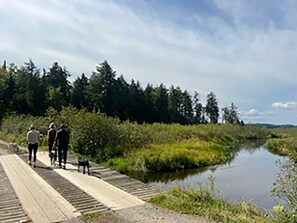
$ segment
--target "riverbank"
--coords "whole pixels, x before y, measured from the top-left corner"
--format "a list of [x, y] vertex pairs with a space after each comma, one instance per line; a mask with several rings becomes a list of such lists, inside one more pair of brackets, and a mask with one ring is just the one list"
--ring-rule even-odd
[[296, 127], [292, 127], [290, 128], [283, 128], [277, 129], [273, 131], [273, 138], [267, 139], [265, 146], [268, 149], [272, 152], [282, 155], [287, 156], [295, 160], [297, 160], [297, 129]]

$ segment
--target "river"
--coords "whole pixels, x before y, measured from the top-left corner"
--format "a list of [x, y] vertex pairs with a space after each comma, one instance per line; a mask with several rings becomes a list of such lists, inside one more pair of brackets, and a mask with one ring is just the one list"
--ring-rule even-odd
[[254, 203], [260, 207], [270, 211], [277, 202], [271, 195], [271, 187], [276, 178], [278, 171], [278, 165], [276, 165], [276, 161], [285, 159], [283, 157], [273, 154], [261, 146], [252, 147], [250, 146], [242, 146], [240, 150], [236, 154], [233, 160], [226, 164], [185, 171], [149, 175], [142, 179], [142, 180], [163, 191], [168, 190], [173, 187], [180, 187], [184, 189], [193, 188], [197, 188], [197, 185], [201, 184], [205, 185], [209, 180], [207, 179], [211, 176], [215, 178], [215, 187], [225, 199], [231, 202], [236, 202], [242, 200], [248, 201]]

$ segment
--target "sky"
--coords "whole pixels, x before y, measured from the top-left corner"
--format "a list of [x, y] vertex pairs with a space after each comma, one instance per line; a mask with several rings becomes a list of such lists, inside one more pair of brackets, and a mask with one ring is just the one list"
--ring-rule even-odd
[[220, 109], [233, 103], [237, 106], [240, 118], [246, 123], [297, 124], [297, 1], [291, 0], [129, 0], [0, 0], [0, 62], [5, 61], [21, 66], [31, 58], [37, 67], [48, 70], [55, 61], [71, 73], [70, 81], [72, 82], [83, 73], [89, 77], [99, 64], [106, 60], [118, 75], [123, 75], [126, 81], [138, 80], [144, 88], [149, 83], [157, 86], [163, 83], [166, 87], [177, 86], [193, 95], [195, 91], [199, 93], [201, 102], [205, 104], [207, 95], [211, 92], [215, 92]]

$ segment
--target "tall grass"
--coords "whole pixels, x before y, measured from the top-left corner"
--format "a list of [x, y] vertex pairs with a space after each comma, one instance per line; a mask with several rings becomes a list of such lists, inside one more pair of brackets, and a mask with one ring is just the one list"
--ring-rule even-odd
[[116, 158], [108, 160], [106, 164], [108, 166], [123, 172], [139, 171], [144, 172], [163, 172], [167, 171], [187, 169], [217, 164], [228, 161], [232, 155], [232, 151], [230, 147], [231, 142], [221, 141], [215, 139], [211, 141], [207, 141], [196, 139], [191, 139], [169, 144], [150, 144], [139, 150], [133, 150], [124, 158]]
[[266, 148], [272, 152], [282, 155], [287, 155], [296, 160], [297, 160], [297, 128], [296, 127], [292, 128], [281, 128], [273, 131], [274, 138], [272, 138], [268, 139], [265, 145]]
[[8, 142], [13, 142], [18, 144], [24, 146], [27, 144], [26, 139], [26, 135], [30, 125], [34, 124], [35, 128], [39, 130], [42, 135], [41, 140], [41, 146], [45, 146], [46, 144], [46, 136], [48, 128], [49, 122], [50, 121], [46, 118], [42, 117], [37, 117], [21, 115], [14, 114], [9, 116], [8, 116], [3, 119], [1, 125], [0, 138]]
[[176, 211], [180, 213], [195, 215], [200, 216], [205, 216], [212, 220], [216, 222], [225, 223], [266, 223], [273, 222], [271, 218], [266, 217], [265, 213], [253, 204], [248, 203], [244, 202], [240, 202], [236, 204], [232, 204], [225, 201], [222, 197], [219, 192], [214, 189], [214, 178], [210, 177], [208, 185], [204, 186], [200, 184], [196, 190], [188, 190], [186, 191], [179, 188], [174, 188], [170, 191], [157, 196], [149, 201], [160, 206], [166, 208]]

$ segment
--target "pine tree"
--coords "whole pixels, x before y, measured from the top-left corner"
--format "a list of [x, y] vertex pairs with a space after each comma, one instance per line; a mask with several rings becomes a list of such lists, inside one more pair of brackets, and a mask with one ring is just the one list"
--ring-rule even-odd
[[235, 124], [240, 123], [238, 116], [237, 108], [234, 104], [233, 102], [232, 102], [230, 107], [226, 107], [222, 108], [223, 115], [222, 116], [223, 122], [231, 124]]
[[[19, 113], [36, 115], [40, 115], [44, 114], [45, 110], [45, 90], [41, 82], [40, 75], [40, 69], [36, 67], [32, 60], [28, 60], [30, 61], [25, 63], [20, 69], [19, 68], [16, 74], [16, 91], [13, 95], [13, 100], [12, 98], [14, 110]], [[13, 80], [11, 80], [11, 85], [13, 85]]]
[[193, 113], [194, 111], [193, 119], [193, 123], [197, 124], [201, 124], [202, 122], [202, 113], [203, 107], [201, 103], [200, 104], [199, 93], [195, 91], [194, 95], [193, 104]]
[[70, 103], [75, 107], [79, 109], [84, 108], [89, 108], [88, 92], [89, 82], [88, 78], [83, 74], [79, 77], [73, 82], [73, 86], [71, 90]]
[[110, 116], [115, 116], [115, 112], [113, 110], [113, 105], [115, 98], [115, 73], [107, 62], [108, 61], [104, 61], [104, 62], [99, 65], [101, 66], [97, 66], [95, 71], [90, 78], [90, 94], [92, 97], [92, 103], [94, 104], [94, 108], [99, 111], [105, 113]]
[[70, 75], [68, 71], [67, 71], [65, 67], [63, 68], [59, 66], [58, 62], [54, 62], [54, 63], [47, 73], [45, 77], [48, 94], [50, 90], [53, 91], [52, 88], [53, 88], [57, 89], [54, 91], [62, 93], [62, 97], [57, 97], [59, 98], [54, 100], [60, 100], [59, 102], [53, 101], [53, 99], [48, 100], [49, 102], [49, 106], [59, 110], [61, 108], [54, 107], [57, 105], [67, 106], [69, 104], [70, 100], [70, 91], [71, 89], [70, 82], [67, 80]]
[[169, 90], [168, 110], [168, 111], [170, 119], [170, 123], [183, 123], [184, 121], [183, 101], [183, 95], [182, 90], [178, 87], [171, 86], [171, 87]]
[[219, 110], [217, 101], [216, 96], [213, 92], [210, 92], [207, 96], [207, 101], [205, 109], [206, 114], [210, 121], [210, 123], [214, 123], [214, 124], [218, 123], [219, 114]]
[[155, 122], [160, 122], [169, 123], [170, 118], [169, 120], [168, 105], [168, 91], [163, 84], [159, 84], [161, 85], [155, 89], [156, 93], [156, 98], [154, 104], [155, 104], [156, 118]]

